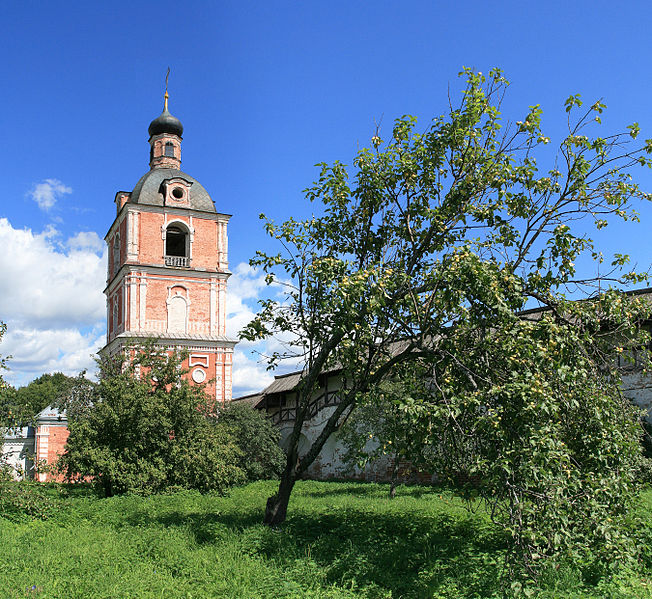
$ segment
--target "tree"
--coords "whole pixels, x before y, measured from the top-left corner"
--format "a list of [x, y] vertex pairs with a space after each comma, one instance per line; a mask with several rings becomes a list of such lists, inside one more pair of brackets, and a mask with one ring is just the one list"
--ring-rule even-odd
[[[7, 430], [18, 424], [13, 408], [12, 400], [14, 391], [12, 387], [8, 385], [0, 373], [0, 434], [4, 435]], [[0, 452], [0, 482], [7, 476], [6, 467], [7, 465], [3, 455]], [[0, 357], [0, 371], [7, 369], [7, 357]], [[6, 331], [6, 324], [0, 320], [0, 343]]]
[[20, 413], [23, 421], [28, 422], [33, 421], [38, 414], [40, 412], [48, 406], [56, 406], [66, 403], [66, 397], [76, 380], [74, 377], [67, 376], [60, 372], [51, 374], [44, 374], [30, 382], [28, 385], [16, 389], [15, 394], [14, 401], [16, 408]]
[[77, 378], [67, 376], [60, 372], [50, 374], [44, 374], [32, 381], [24, 387], [16, 388], [6, 385], [0, 391], [0, 412], [5, 419], [9, 418], [13, 425], [21, 424], [23, 425], [34, 421], [39, 413], [48, 406], [53, 406], [57, 407], [65, 405], [72, 390], [78, 382]]
[[632, 355], [636, 349], [642, 366], [649, 366], [649, 359], [638, 343], [649, 336], [637, 334], [635, 322], [649, 316], [649, 304], [638, 297], [632, 300], [610, 291], [594, 301], [558, 303], [555, 312], [545, 312], [532, 320], [523, 318], [480, 332], [461, 325], [451, 346], [456, 353], [444, 353], [436, 366], [433, 382], [435, 390], [421, 405], [421, 425], [412, 429], [423, 444], [434, 449], [429, 454], [430, 468], [443, 476], [470, 481], [464, 496], [482, 498], [494, 521], [506, 528], [511, 541], [508, 562], [511, 572], [537, 578], [541, 570], [564, 561], [607, 569], [636, 555], [636, 549], [628, 536], [628, 517], [637, 491], [636, 476], [641, 457], [640, 411], [620, 394], [618, 369], [614, 364], [614, 351]]
[[152, 345], [131, 348], [126, 355], [102, 362], [99, 386], [84, 386], [80, 392], [73, 393], [74, 404], [68, 410], [70, 435], [60, 464], [69, 479], [89, 478], [98, 482], [107, 496], [129, 492], [147, 494], [173, 487], [191, 488], [206, 491], [224, 492], [232, 485], [243, 481], [246, 475], [239, 467], [241, 452], [232, 438], [223, 430], [218, 429], [211, 420], [212, 405], [201, 387], [189, 384], [181, 367], [183, 357], [175, 352], [170, 354]]
[[351, 466], [363, 467], [369, 463], [388, 456], [392, 461], [392, 465], [389, 497], [394, 498], [399, 481], [401, 462], [409, 462], [412, 468], [431, 464], [423, 454], [425, 448], [429, 447], [431, 440], [414, 433], [423, 425], [420, 408], [429, 397], [431, 392], [430, 371], [424, 369], [422, 364], [414, 362], [403, 366], [399, 372], [394, 372], [391, 377], [381, 382], [368, 392], [358, 397], [356, 408], [340, 429], [339, 437], [347, 449], [343, 460]]
[[229, 436], [234, 439], [241, 451], [241, 457], [237, 465], [245, 472], [249, 481], [278, 477], [283, 468], [284, 460], [284, 454], [279, 445], [280, 433], [265, 416], [258, 411], [248, 406], [238, 405], [231, 405], [219, 410], [216, 423], [217, 427], [226, 431]]
[[[524, 354], [532, 356], [534, 346], [556, 342], [573, 329], [574, 317], [589, 324], [571, 338], [578, 343], [577, 353], [561, 353], [557, 371], [538, 361], [530, 363], [528, 379], [562, 376], [566, 366], [580, 364], [585, 378], [566, 382], [574, 397], [598, 395], [611, 406], [617, 394], [608, 384], [615, 385], [604, 344], [597, 346], [583, 333], [609, 325], [603, 318], [628, 302], [618, 294], [606, 294], [597, 305], [581, 304], [587, 311], [578, 316], [564, 299], [573, 290], [573, 299], [595, 296], [605, 281], [633, 282], [642, 279], [634, 273], [621, 273], [627, 256], [617, 255], [612, 264], [616, 270], [599, 278], [576, 275], [575, 261], [584, 254], [603, 261], [587, 232], [604, 227], [613, 219], [634, 220], [633, 201], [651, 199], [632, 181], [630, 170], [637, 165], [650, 166], [651, 140], [637, 144], [638, 125], [608, 136], [588, 136], [599, 125], [605, 106], [599, 101], [584, 110], [579, 95], [567, 99], [568, 132], [555, 153], [548, 150], [550, 139], [542, 133], [540, 106], [530, 107], [523, 120], [504, 127], [499, 108], [508, 83], [497, 69], [486, 76], [465, 69], [466, 86], [458, 106], [433, 121], [422, 134], [416, 131], [416, 119], [408, 116], [397, 119], [387, 144], [374, 134], [371, 149], [361, 149], [354, 161], [353, 183], [344, 164], [322, 165], [318, 181], [305, 192], [308, 200], [319, 203], [320, 213], [305, 221], [266, 222], [267, 232], [283, 246], [279, 255], [258, 252], [250, 264], [266, 271], [268, 283], [291, 280], [286, 299], [263, 299], [260, 312], [240, 335], [252, 341], [278, 334], [288, 340], [288, 354], [270, 356], [271, 366], [291, 354], [304, 360], [303, 377], [298, 389], [297, 414], [277, 495], [269, 498], [264, 521], [272, 526], [284, 521], [293, 485], [318, 454], [329, 436], [355, 407], [359, 397], [408, 362], [419, 361], [432, 370], [434, 382], [458, 363], [452, 383], [464, 382], [463, 391], [478, 384], [478, 378], [461, 357], [481, 339], [512, 343], [509, 331], [530, 348]], [[312, 446], [300, 455], [298, 446], [309, 403], [320, 373], [333, 367], [342, 369], [340, 401]], [[434, 385], [432, 406], [449, 411], [445, 420], [437, 411], [435, 421], [456, 427], [456, 409], [449, 396], [455, 389]], [[612, 335], [623, 335], [633, 347], [642, 343], [634, 309], [624, 308]], [[613, 417], [591, 421], [600, 435], [630, 436], [630, 416], [625, 414], [622, 430]], [[519, 313], [534, 302], [551, 310], [541, 323], [523, 321]], [[504, 380], [486, 367], [487, 389], [500, 388]], [[551, 319], [555, 334], [537, 330]], [[517, 360], [518, 347], [508, 353]]]

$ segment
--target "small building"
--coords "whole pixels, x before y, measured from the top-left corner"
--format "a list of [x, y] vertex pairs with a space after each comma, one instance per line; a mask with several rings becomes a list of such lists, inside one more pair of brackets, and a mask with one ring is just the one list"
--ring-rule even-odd
[[23, 479], [35, 479], [41, 482], [52, 481], [61, 481], [62, 477], [49, 471], [63, 452], [69, 434], [67, 418], [64, 411], [48, 406], [38, 414], [33, 425], [21, 426], [14, 427], [4, 431], [2, 449], [2, 463], [10, 468], [13, 477], [18, 480]]
[[19, 426], [4, 430], [2, 444], [2, 466], [8, 468], [12, 477], [17, 480], [26, 478], [31, 479], [34, 475], [34, 462], [33, 462], [35, 438], [35, 429], [31, 426]]
[[50, 472], [49, 468], [53, 467], [61, 454], [65, 451], [65, 447], [69, 434], [67, 417], [64, 411], [48, 406], [38, 414], [35, 424], [35, 441], [34, 445], [35, 467], [35, 478], [40, 482], [53, 481], [62, 482], [63, 477]]
[[[261, 392], [237, 398], [232, 402], [247, 404], [258, 410], [263, 410], [281, 433], [281, 445], [285, 450], [295, 422], [297, 406], [297, 387], [303, 374], [299, 371], [275, 377], [274, 381]], [[343, 459], [347, 449], [340, 439], [336, 430], [326, 442], [315, 460], [306, 471], [307, 477], [317, 479], [340, 478], [357, 478], [373, 481], [390, 481], [394, 463], [390, 455], [383, 456], [362, 469], [349, 467]], [[335, 370], [320, 375], [318, 386], [308, 406], [308, 415], [301, 431], [298, 449], [299, 457], [303, 455], [317, 438], [326, 422], [338, 404], [341, 379], [339, 371]], [[643, 418], [652, 426], [652, 376], [644, 372], [634, 350], [633, 355], [618, 354], [617, 360], [621, 375], [621, 393], [643, 411]], [[412, 471], [411, 466], [407, 461], [397, 465], [403, 479], [408, 472], [411, 479], [423, 482], [434, 481], [435, 477], [425, 473]], [[652, 288], [629, 291], [627, 295], [644, 296], [652, 302]], [[538, 308], [522, 312], [524, 318], [539, 318], [546, 309]], [[652, 332], [652, 319], [640, 324]]]

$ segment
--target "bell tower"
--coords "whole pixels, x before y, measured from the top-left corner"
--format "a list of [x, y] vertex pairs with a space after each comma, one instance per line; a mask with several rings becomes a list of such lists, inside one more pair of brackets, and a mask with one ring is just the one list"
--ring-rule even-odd
[[199, 182], [180, 170], [183, 126], [168, 110], [168, 94], [166, 85], [164, 111], [149, 124], [150, 169], [137, 183], [131, 192], [120, 191], [115, 195], [116, 217], [105, 238], [108, 248], [107, 286], [104, 291], [107, 299], [107, 343], [101, 353], [108, 356], [115, 355], [138, 340], [153, 339], [163, 347], [189, 350], [189, 357], [185, 365], [195, 383], [207, 383], [206, 390], [219, 406], [231, 400], [233, 350], [236, 340], [226, 337], [225, 304], [229, 273], [227, 255], [227, 226], [230, 216], [217, 211], [211, 197]]

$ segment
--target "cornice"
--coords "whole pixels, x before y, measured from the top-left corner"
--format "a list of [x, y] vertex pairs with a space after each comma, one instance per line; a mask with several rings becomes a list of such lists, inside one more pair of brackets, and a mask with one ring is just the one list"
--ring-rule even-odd
[[118, 286], [119, 282], [134, 272], [143, 272], [150, 275], [159, 275], [163, 276], [168, 275], [172, 279], [204, 279], [207, 284], [211, 279], [226, 280], [233, 274], [229, 271], [207, 271], [191, 269], [168, 267], [160, 265], [133, 263], [127, 263], [122, 265], [116, 274], [106, 286], [104, 290], [105, 295], [111, 293]]
[[136, 344], [149, 340], [153, 341], [156, 346], [169, 348], [180, 347], [191, 349], [198, 346], [207, 347], [211, 349], [221, 349], [232, 350], [239, 341], [225, 336], [198, 336], [175, 337], [171, 334], [165, 333], [154, 334], [145, 332], [126, 332], [120, 334], [102, 348], [98, 353], [101, 355], [112, 355], [116, 353], [123, 347]]
[[156, 206], [148, 204], [134, 204], [126, 202], [119, 211], [104, 238], [106, 240], [112, 233], [118, 222], [125, 216], [128, 211], [137, 212], [147, 212], [163, 214], [187, 215], [206, 220], [219, 221], [228, 223], [232, 215], [224, 213], [204, 211], [191, 208], [164, 206]]

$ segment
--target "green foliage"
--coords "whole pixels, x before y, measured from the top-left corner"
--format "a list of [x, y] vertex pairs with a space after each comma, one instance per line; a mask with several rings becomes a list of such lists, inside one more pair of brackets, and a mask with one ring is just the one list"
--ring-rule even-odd
[[59, 508], [60, 502], [55, 488], [45, 486], [28, 480], [18, 481], [3, 479], [0, 483], [0, 517], [13, 522], [24, 522], [32, 520], [44, 520], [54, 515]]
[[423, 451], [427, 446], [422, 438], [415, 434], [415, 427], [420, 424], [419, 413], [414, 406], [421, 406], [424, 399], [430, 396], [429, 371], [425, 371], [417, 362], [405, 365], [376, 387], [358, 398], [356, 408], [339, 431], [338, 438], [348, 448], [342, 460], [351, 467], [363, 467], [368, 463], [383, 458], [393, 459], [392, 478], [389, 496], [392, 496], [401, 476], [400, 467], [401, 461], [409, 461], [412, 467], [422, 466], [426, 460]]
[[[12, 412], [12, 401], [14, 391], [12, 387], [7, 384], [0, 373], [0, 432], [8, 427], [15, 426], [17, 423], [15, 416]], [[0, 372], [7, 369], [7, 362], [8, 358], [0, 356]], [[0, 320], [0, 342], [1, 342], [7, 328], [5, 323]]]
[[[615, 359], [637, 353], [646, 365], [646, 334], [636, 324], [648, 316], [643, 303], [611, 291], [598, 297], [594, 290], [645, 279], [641, 274], [623, 271], [629, 261], [624, 253], [614, 256], [612, 271], [600, 278], [575, 270], [582, 256], [603, 260], [590, 237], [591, 228], [603, 228], [615, 219], [637, 220], [634, 203], [652, 197], [634, 183], [632, 168], [650, 165], [651, 142], [638, 143], [639, 127], [601, 136], [599, 115], [606, 109], [599, 101], [585, 109], [579, 94], [567, 99], [568, 131], [554, 146], [542, 130], [542, 109], [532, 105], [512, 127], [501, 120], [501, 102], [508, 84], [499, 69], [484, 75], [465, 68], [466, 87], [458, 104], [419, 132], [414, 116], [399, 117], [385, 143], [377, 133], [348, 168], [343, 163], [322, 164], [318, 180], [306, 192], [307, 199], [318, 204], [316, 216], [304, 221], [266, 222], [266, 229], [284, 250], [276, 256], [258, 252], [251, 264], [264, 270], [269, 282], [291, 280], [287, 297], [262, 301], [260, 313], [241, 334], [247, 340], [282, 334], [305, 367], [280, 491], [269, 502], [265, 521], [276, 525], [284, 519], [292, 487], [345, 416], [351, 418], [361, 397], [412, 361], [431, 374], [430, 396], [403, 406], [405, 417], [421, 421], [420, 436], [430, 452], [430, 463], [448, 475], [468, 473], [494, 517], [510, 534], [510, 574], [538, 578], [548, 565], [594, 556], [608, 567], [616, 564], [629, 548], [623, 518], [632, 497], [640, 432], [637, 415], [620, 396]], [[299, 457], [298, 444], [311, 397], [325, 369], [342, 371], [340, 401], [313, 445]], [[520, 313], [530, 304], [546, 308], [545, 315], [524, 321]], [[590, 299], [569, 304], [564, 293], [571, 289], [575, 300]], [[272, 355], [271, 365], [287, 356]]]
[[[274, 483], [262, 482], [235, 489], [228, 497], [186, 491], [149, 497], [125, 496], [103, 499], [90, 495], [84, 485], [68, 488], [45, 487], [57, 498], [58, 508], [46, 521], [16, 522], [0, 518], [0, 587], [4, 598], [24, 598], [34, 589], [49, 599], [167, 598], [208, 597], [242, 598], [383, 599], [398, 597], [421, 599], [496, 599], [514, 596], [512, 591], [503, 592], [498, 581], [507, 544], [505, 536], [482, 511], [468, 512], [461, 501], [443, 488], [399, 487], [395, 501], [387, 501], [387, 485], [298, 481], [295, 491], [293, 513], [282, 531], [261, 526], [257, 513]], [[652, 571], [648, 548], [652, 546], [651, 494], [645, 493], [640, 506], [639, 537], [645, 556], [636, 568], [610, 580], [592, 581], [588, 569], [563, 566], [549, 573], [540, 585], [525, 588], [539, 599], [650, 599], [649, 581]]]
[[[57, 501], [47, 489], [29, 481], [15, 481], [16, 471], [4, 458], [0, 451], [0, 517], [15, 522], [47, 518], [57, 510]], [[9, 386], [0, 374], [0, 440], [4, 435], [6, 431], [21, 426], [33, 417], [33, 410], [17, 400], [16, 390]], [[0, 321], [0, 343], [6, 331], [6, 325]], [[7, 368], [7, 358], [0, 357], [0, 371]]]
[[238, 465], [246, 474], [249, 482], [261, 479], [277, 478], [282, 470], [284, 461], [284, 454], [279, 445], [280, 433], [278, 429], [272, 425], [263, 413], [248, 406], [240, 405], [232, 405], [218, 411], [216, 427], [226, 432], [229, 437], [233, 439], [242, 452]]
[[[45, 374], [35, 379], [26, 386], [16, 389], [8, 385], [0, 386], [0, 421], [7, 428], [21, 427], [34, 422], [38, 413], [48, 406], [64, 407], [70, 403], [70, 395], [73, 389], [82, 384], [84, 373], [80, 373], [78, 377], [69, 377], [60, 372], [52, 374]], [[86, 380], [86, 386], [95, 384]]]
[[67, 376], [60, 372], [52, 374], [45, 374], [35, 379], [27, 385], [15, 390], [14, 403], [16, 409], [21, 415], [22, 422], [32, 422], [37, 414], [48, 406], [56, 406], [63, 405], [66, 401], [71, 388], [76, 383], [76, 378]]
[[61, 459], [61, 467], [70, 479], [88, 478], [98, 482], [107, 496], [129, 492], [147, 494], [162, 491], [170, 487], [181, 487], [209, 491], [225, 492], [230, 486], [244, 481], [245, 477], [238, 465], [242, 453], [226, 432], [218, 430], [208, 417], [211, 407], [202, 389], [188, 383], [181, 368], [181, 354], [169, 354], [150, 346], [130, 349], [128, 356], [103, 363], [99, 385], [74, 394], [75, 402], [69, 414], [70, 435], [66, 452]]
[[[532, 320], [522, 319], [482, 332], [460, 325], [446, 342], [457, 351], [435, 365], [433, 382], [437, 390], [421, 402], [421, 432], [414, 432], [430, 449], [430, 468], [446, 477], [473, 481], [464, 492], [484, 499], [493, 519], [508, 531], [512, 543], [508, 556], [513, 572], [535, 578], [555, 562], [590, 563], [607, 571], [635, 556], [635, 549], [626, 522], [637, 488], [640, 454], [640, 412], [619, 394], [618, 373], [604, 352], [607, 342], [599, 333], [600, 320], [594, 316], [605, 311], [612, 301], [627, 304], [633, 315], [637, 303], [640, 317], [648, 311], [644, 302], [628, 302], [616, 294], [607, 294], [596, 303], [568, 304], [565, 324], [549, 312]], [[612, 313], [612, 327], [618, 325]], [[612, 329], [609, 340], [617, 338]], [[634, 337], [627, 343], [639, 343]]]

